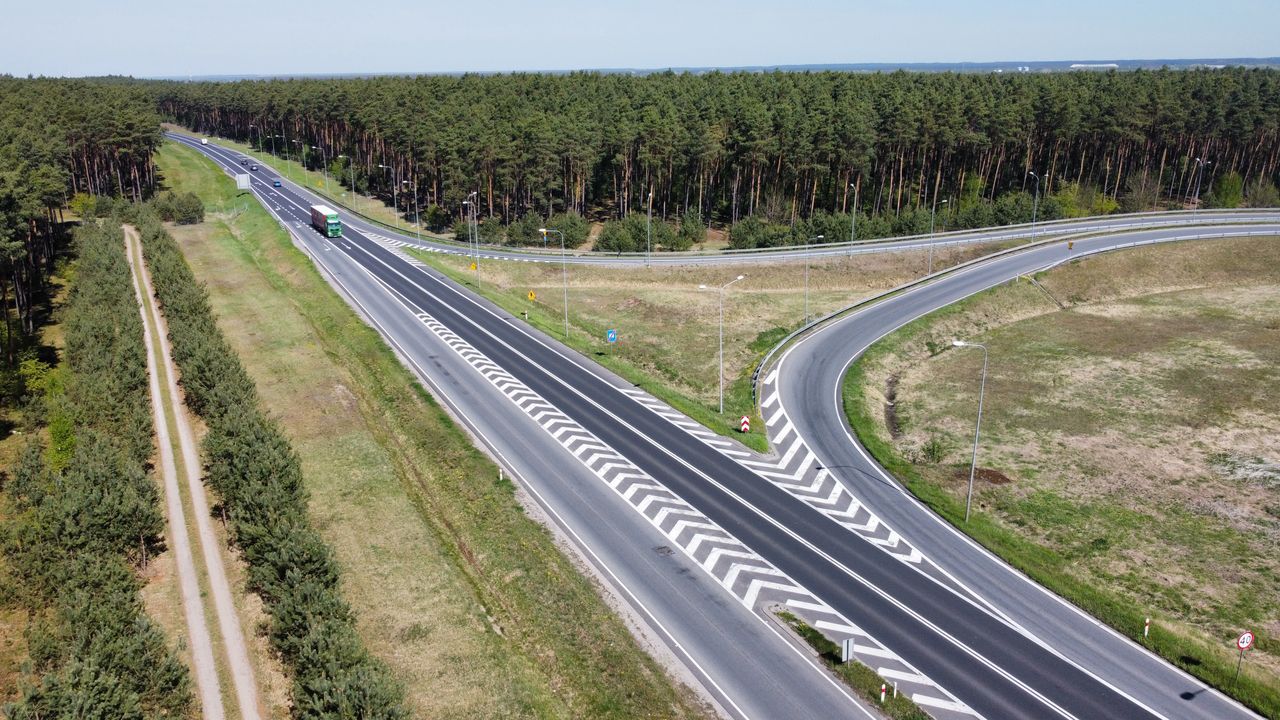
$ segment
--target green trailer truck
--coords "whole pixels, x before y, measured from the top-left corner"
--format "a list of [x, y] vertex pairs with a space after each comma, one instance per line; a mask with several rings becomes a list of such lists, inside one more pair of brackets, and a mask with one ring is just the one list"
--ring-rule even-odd
[[333, 238], [342, 236], [341, 224], [338, 213], [325, 205], [314, 205], [310, 207], [311, 223], [320, 233], [327, 237]]

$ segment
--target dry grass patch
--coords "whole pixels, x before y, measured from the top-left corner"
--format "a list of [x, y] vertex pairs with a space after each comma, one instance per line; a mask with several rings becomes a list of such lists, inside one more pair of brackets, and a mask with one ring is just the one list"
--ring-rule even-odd
[[[662, 397], [716, 431], [735, 435], [739, 416], [755, 414], [748, 380], [763, 352], [804, 322], [806, 263], [791, 260], [711, 266], [572, 266], [568, 267], [570, 344], [636, 384]], [[808, 269], [809, 315], [816, 318], [925, 274], [927, 253], [909, 252], [846, 256], [812, 261]], [[563, 335], [563, 271], [558, 264], [481, 260], [481, 292], [518, 317], [528, 311], [530, 322], [559, 340]], [[716, 290], [699, 291], [700, 284], [716, 288], [741, 274], [747, 277], [726, 291], [724, 313], [725, 414], [717, 416], [719, 300]], [[474, 289], [475, 275], [467, 258], [420, 252], [416, 256]], [[994, 245], [940, 249], [934, 256], [934, 268], [946, 267], [993, 251]], [[619, 341], [611, 348], [604, 338], [607, 329], [616, 329]], [[763, 436], [747, 438], [764, 450]], [[536, 293], [536, 302], [527, 299], [530, 291]]]
[[[1280, 685], [1280, 455], [1280, 240], [1251, 238], [1190, 243], [1105, 255], [1066, 265], [1038, 279], [1045, 289], [1069, 306], [1063, 311], [1027, 282], [1004, 286], [927, 317], [883, 340], [860, 362], [863, 426], [907, 463], [906, 473], [960, 503], [964, 499], [982, 353], [950, 349], [949, 338], [960, 337], [987, 343], [991, 354], [979, 464], [1010, 478], [1008, 483], [979, 482], [974, 508], [1004, 530], [1053, 554], [1058, 571], [1168, 625], [1224, 662], [1231, 660], [1231, 641], [1245, 628], [1260, 633], [1245, 670], [1263, 684]], [[896, 378], [897, 437], [890, 437], [882, 417], [883, 391], [890, 377]]]

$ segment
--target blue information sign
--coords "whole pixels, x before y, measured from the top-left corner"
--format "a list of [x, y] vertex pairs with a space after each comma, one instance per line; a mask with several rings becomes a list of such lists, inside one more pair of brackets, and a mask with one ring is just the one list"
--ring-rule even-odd
[[607, 342], [611, 343], [615, 343], [617, 340], [617, 332], [613, 329], [608, 329], [606, 335]]

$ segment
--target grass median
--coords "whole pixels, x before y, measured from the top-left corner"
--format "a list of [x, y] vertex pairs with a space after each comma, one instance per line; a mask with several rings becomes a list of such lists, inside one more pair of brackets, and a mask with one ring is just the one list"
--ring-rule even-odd
[[[1027, 574], [1131, 638], [1267, 716], [1280, 716], [1280, 553], [1280, 456], [1280, 322], [1280, 241], [1272, 237], [1182, 243], [1127, 251], [1077, 261], [1035, 278], [988, 291], [916, 321], [876, 343], [850, 370], [843, 389], [848, 421], [875, 457], [936, 511]], [[962, 522], [982, 353], [949, 346], [952, 337], [983, 342], [990, 352], [974, 516]], [[1236, 683], [1234, 639], [1247, 628], [1259, 636]], [[1153, 618], [1150, 637], [1142, 636], [1146, 617]]]
[[274, 220], [253, 201], [237, 197], [230, 180], [194, 150], [169, 143], [157, 157], [168, 187], [198, 193], [211, 210], [204, 224], [171, 229], [198, 278], [205, 283], [222, 328], [301, 457], [313, 522], [334, 550], [342, 568], [344, 597], [352, 604], [364, 642], [404, 683], [415, 717], [700, 717], [706, 713], [689, 691], [674, 684], [638, 644], [588, 580], [557, 547], [549, 532], [525, 514], [510, 482], [499, 481], [496, 468], [418, 385], [382, 341], [329, 287]]
[[[481, 260], [479, 292], [516, 317], [526, 317], [532, 326], [566, 344], [713, 430], [764, 453], [769, 448], [751, 393], [751, 374], [764, 353], [802, 323], [805, 316], [818, 317], [925, 274], [927, 253], [912, 252], [844, 256], [815, 260], [807, 267], [803, 261], [742, 263], [738, 265], [645, 267], [570, 265], [565, 273], [559, 264]], [[411, 254], [472, 289], [478, 288], [470, 258], [407, 249]], [[991, 244], [939, 250], [934, 257], [934, 267], [945, 267], [993, 251]], [[720, 287], [740, 275], [746, 276], [724, 293], [724, 413], [719, 412], [719, 382]], [[564, 288], [567, 276], [569, 337], [564, 337]], [[752, 433], [739, 434], [739, 418], [752, 417]], [[605, 332], [616, 330], [617, 343], [608, 343]]]

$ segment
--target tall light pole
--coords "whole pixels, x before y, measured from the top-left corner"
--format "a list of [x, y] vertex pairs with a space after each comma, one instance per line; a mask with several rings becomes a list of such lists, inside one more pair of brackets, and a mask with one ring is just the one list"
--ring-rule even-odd
[[[806, 250], [805, 255], [806, 264], [805, 269], [804, 315], [804, 320], [803, 324], [807, 325], [809, 320], [809, 287], [810, 253]], [[812, 245], [814, 240], [823, 240], [825, 235], [818, 235], [808, 240], [806, 245]]]
[[[719, 300], [719, 355], [718, 368], [719, 392], [719, 413], [723, 414], [724, 411], [723, 404], [724, 376], [723, 371], [724, 349], [723, 344], [723, 303], [724, 293], [727, 288], [733, 284], [744, 279], [746, 275], [738, 275], [735, 279], [728, 282], [718, 288]], [[706, 290], [711, 289], [706, 285], [700, 285], [698, 290]]]
[[1193, 207], [1193, 213], [1198, 212], [1200, 201], [1200, 189], [1204, 166], [1212, 163], [1211, 162], [1200, 158], [1195, 158], [1198, 168], [1195, 190], [1195, 203]]
[[949, 200], [942, 200], [941, 203], [938, 203], [935, 195], [935, 201], [931, 208], [930, 236], [928, 258], [928, 274], [932, 274], [933, 261], [934, 235], [936, 208], [938, 204], [946, 205]]
[[646, 267], [651, 266], [651, 228], [652, 216], [653, 194], [651, 189], [648, 194], [647, 222], [646, 225]]
[[1033, 172], [1028, 170], [1028, 174], [1036, 179], [1035, 192], [1033, 202], [1032, 236], [1033, 242], [1036, 235], [1036, 225], [1038, 206], [1038, 201], [1040, 185], [1040, 176]]
[[322, 147], [312, 145], [310, 149], [316, 149], [320, 151], [322, 155], [322, 159], [325, 183], [325, 191], [327, 195], [331, 193], [329, 186], [329, 183], [327, 170], [328, 166], [327, 161], [327, 155]]
[[854, 190], [854, 197], [851, 212], [851, 227], [850, 242], [852, 243], [856, 242], [856, 217], [858, 210], [858, 186], [854, 183], [849, 183], [849, 186]]
[[[468, 224], [469, 235], [474, 224], [474, 241], [473, 264], [475, 271], [477, 288], [480, 288], [479, 247], [480, 238], [479, 234], [478, 221], [476, 217], [476, 206], [478, 202], [478, 191], [474, 191], [468, 195], [468, 199], [464, 201], [464, 205], [468, 205], [471, 213], [471, 218]], [[567, 317], [567, 298], [566, 300], [566, 319]]]
[[378, 167], [392, 171], [393, 177], [392, 188], [393, 186], [393, 205], [395, 208], [395, 215], [397, 227], [398, 227], [399, 212], [397, 191], [398, 187], [398, 177], [395, 168], [383, 164], [379, 164]]
[[259, 142], [258, 144], [260, 150], [261, 146], [261, 139], [262, 135], [261, 128], [259, 128], [254, 124], [252, 123], [247, 126], [251, 129], [250, 136], [250, 144], [252, 147], [252, 130], [257, 129], [259, 138]]
[[565, 238], [563, 232], [554, 229], [540, 228], [540, 232], [545, 238], [548, 233], [555, 233], [560, 237], [561, 245], [562, 273], [564, 306], [564, 337], [567, 343], [568, 335], [568, 303], [567, 280], [567, 264], [565, 248]]
[[352, 158], [344, 154], [340, 154], [334, 157], [336, 158], [343, 158], [348, 160], [348, 170], [351, 176], [351, 196], [350, 201], [354, 209], [355, 206], [354, 200], [355, 196], [355, 183], [354, 168]]
[[988, 350], [984, 344], [967, 342], [956, 339], [952, 344], [956, 347], [974, 347], [981, 348], [983, 352], [983, 361], [977, 419], [975, 430], [975, 437], [971, 462], [971, 470], [969, 479], [965, 513], [965, 523], [969, 521], [976, 468], [976, 460], [979, 442], [988, 359]]
[[[415, 236], [419, 241], [421, 240], [420, 231], [420, 222], [416, 176], [415, 177], [415, 182], [412, 183], [413, 191], [415, 215]], [[401, 184], [411, 184], [409, 180], [402, 180]]]
[[307, 172], [306, 149], [307, 143], [296, 139], [289, 141], [297, 144], [298, 148], [298, 167], [302, 168], [302, 186], [306, 188], [307, 180]]

